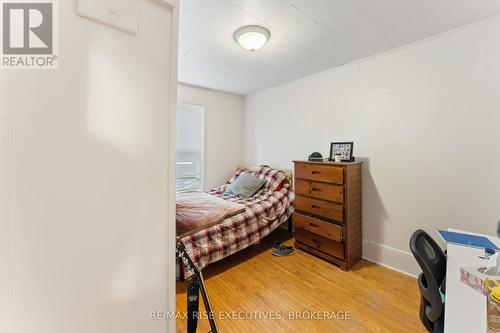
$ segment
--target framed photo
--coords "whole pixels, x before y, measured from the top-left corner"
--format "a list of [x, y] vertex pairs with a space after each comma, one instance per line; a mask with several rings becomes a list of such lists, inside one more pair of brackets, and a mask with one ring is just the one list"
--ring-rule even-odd
[[341, 156], [341, 160], [344, 161], [348, 161], [350, 162], [354, 160], [353, 157], [353, 142], [333, 142], [331, 143], [329, 160], [333, 161], [334, 159], [335, 161], [335, 155], [340, 154]]

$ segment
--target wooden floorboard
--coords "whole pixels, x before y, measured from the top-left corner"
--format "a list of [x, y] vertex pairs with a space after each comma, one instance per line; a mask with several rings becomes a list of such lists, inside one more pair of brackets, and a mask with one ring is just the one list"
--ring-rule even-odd
[[[410, 332], [415, 333], [426, 332], [418, 319], [419, 294], [416, 279], [363, 260], [347, 272], [343, 272], [336, 266], [297, 249], [296, 255], [288, 257], [275, 257], [271, 255], [272, 243], [279, 238], [291, 246], [294, 240], [286, 231], [277, 230], [256, 246], [252, 246], [226, 259], [211, 265], [204, 270], [207, 288], [214, 309], [222, 318], [218, 320], [221, 333], [250, 332], [305, 332]], [[327, 310], [326, 316], [332, 316], [331, 311], [339, 315], [349, 315], [351, 319], [294, 319], [290, 312], [296, 317], [297, 311], [307, 316], [308, 311], [315, 311], [316, 316]], [[183, 314], [186, 309], [186, 283], [177, 282], [177, 312]], [[234, 320], [226, 319], [232, 311], [244, 311], [236, 316], [247, 316], [251, 319]], [[198, 332], [209, 332], [208, 320], [200, 320]], [[185, 320], [177, 320], [177, 332], [187, 332]], [[261, 317], [272, 314], [282, 319], [268, 320]]]

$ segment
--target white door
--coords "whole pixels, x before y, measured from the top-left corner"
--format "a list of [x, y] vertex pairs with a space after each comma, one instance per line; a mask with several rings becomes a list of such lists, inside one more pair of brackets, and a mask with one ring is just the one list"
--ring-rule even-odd
[[[55, 70], [0, 70], [0, 332], [73, 333], [156, 333], [175, 332], [175, 322], [163, 320], [150, 320], [150, 311], [175, 311], [175, 239], [174, 142], [177, 75], [177, 0], [136, 0], [139, 28], [137, 36], [76, 16], [75, 1], [57, 1], [59, 25], [59, 68]], [[120, 1], [101, 1], [106, 4], [120, 6]]]

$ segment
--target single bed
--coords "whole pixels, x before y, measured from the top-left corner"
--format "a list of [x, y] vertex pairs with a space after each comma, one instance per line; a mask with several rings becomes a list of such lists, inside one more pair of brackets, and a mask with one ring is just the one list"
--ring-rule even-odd
[[[201, 269], [212, 263], [220, 260], [245, 248], [259, 241], [289, 219], [294, 209], [294, 196], [292, 188], [291, 172], [272, 168], [268, 166], [262, 166], [257, 168], [239, 167], [232, 178], [224, 185], [206, 192], [209, 194], [228, 201], [244, 205], [244, 211], [223, 219], [221, 222], [208, 227], [186, 235], [179, 235], [194, 263]], [[248, 171], [260, 178], [266, 180], [266, 184], [253, 197], [246, 199], [241, 199], [233, 195], [224, 194], [225, 189], [244, 171]], [[183, 266], [181, 272], [181, 278], [191, 276]]]

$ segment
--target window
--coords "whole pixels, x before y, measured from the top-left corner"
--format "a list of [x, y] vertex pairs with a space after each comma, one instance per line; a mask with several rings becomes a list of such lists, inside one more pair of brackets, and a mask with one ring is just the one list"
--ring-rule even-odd
[[177, 192], [196, 190], [203, 190], [204, 162], [204, 108], [200, 106], [184, 104], [178, 104], [177, 111], [176, 161], [176, 188]]

